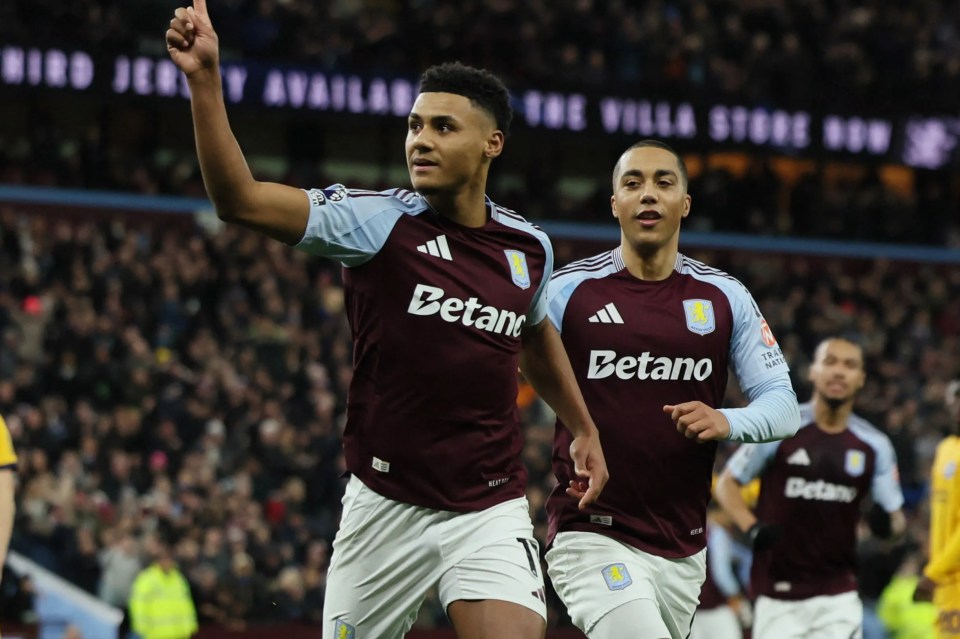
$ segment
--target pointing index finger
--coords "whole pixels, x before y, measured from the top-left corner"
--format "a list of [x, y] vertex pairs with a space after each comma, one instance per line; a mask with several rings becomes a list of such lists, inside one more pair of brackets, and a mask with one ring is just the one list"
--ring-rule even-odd
[[193, 7], [197, 14], [205, 18], [208, 17], [207, 7], [206, 0], [193, 0]]

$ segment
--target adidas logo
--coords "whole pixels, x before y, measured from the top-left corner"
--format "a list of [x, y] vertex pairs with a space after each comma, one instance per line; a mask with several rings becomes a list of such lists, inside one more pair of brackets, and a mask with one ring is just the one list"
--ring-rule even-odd
[[811, 463], [810, 457], [804, 448], [799, 448], [787, 458], [786, 463], [792, 465], [796, 465], [809, 466]]
[[439, 257], [445, 260], [452, 261], [452, 256], [445, 235], [440, 235], [435, 239], [429, 241], [422, 245], [416, 246], [419, 252], [428, 254], [435, 257]]
[[624, 324], [624, 321], [613, 303], [612, 302], [607, 304], [595, 314], [589, 317], [588, 321], [592, 323], [617, 324]]

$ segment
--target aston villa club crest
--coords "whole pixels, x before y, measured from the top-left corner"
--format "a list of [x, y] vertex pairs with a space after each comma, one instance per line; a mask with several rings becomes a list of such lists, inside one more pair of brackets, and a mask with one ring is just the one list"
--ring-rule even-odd
[[513, 283], [522, 289], [526, 289], [530, 287], [531, 283], [530, 275], [525, 257], [525, 253], [517, 250], [504, 250], [510, 271]]
[[705, 335], [713, 332], [716, 328], [715, 316], [713, 306], [711, 301], [702, 299], [683, 300], [687, 329], [699, 335]]
[[615, 591], [622, 590], [632, 585], [632, 579], [624, 563], [616, 563], [607, 566], [602, 570], [602, 574], [609, 590]]
[[844, 468], [847, 474], [854, 477], [860, 476], [864, 473], [866, 461], [866, 456], [864, 452], [857, 450], [847, 450], [846, 452]]

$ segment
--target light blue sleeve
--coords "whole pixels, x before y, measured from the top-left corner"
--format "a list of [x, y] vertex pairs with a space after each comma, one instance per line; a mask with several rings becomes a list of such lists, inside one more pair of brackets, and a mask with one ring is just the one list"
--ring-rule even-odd
[[745, 408], [721, 410], [731, 425], [730, 440], [756, 443], [786, 438], [794, 435], [800, 426], [799, 406], [789, 378], [789, 369], [781, 350], [753, 298], [742, 284], [736, 283], [722, 287], [731, 303], [734, 324], [730, 350], [732, 364], [741, 386], [751, 403]]
[[558, 331], [562, 333], [562, 324], [567, 305], [577, 287], [588, 279], [597, 279], [605, 277], [617, 272], [618, 267], [612, 257], [612, 253], [608, 251], [592, 257], [572, 263], [558, 270], [550, 282], [547, 297], [547, 315]]
[[576, 288], [583, 280], [580, 278], [569, 276], [562, 276], [553, 279], [550, 283], [547, 298], [547, 309], [548, 317], [558, 331], [562, 333], [562, 323], [564, 314], [567, 304]]
[[417, 210], [417, 195], [411, 194], [404, 198], [390, 192], [378, 193], [374, 192], [349, 190], [341, 184], [336, 184], [326, 189], [312, 189], [304, 192], [310, 203], [310, 211], [306, 231], [297, 248], [311, 254], [334, 259], [349, 267], [361, 265], [373, 257], [382, 248], [394, 226], [403, 214]]
[[553, 247], [551, 243], [545, 234], [537, 237], [540, 239], [545, 251], [545, 261], [542, 279], [531, 303], [530, 309], [528, 312], [528, 321], [530, 325], [538, 325], [547, 317], [548, 313], [550, 282], [553, 273], [554, 261]]
[[741, 485], [745, 485], [763, 473], [774, 457], [781, 442], [776, 441], [760, 444], [747, 444], [741, 445], [728, 461], [725, 467]]
[[877, 437], [872, 438], [870, 442], [876, 452], [876, 461], [874, 474], [872, 480], [872, 497], [875, 503], [880, 504], [889, 514], [901, 509], [904, 503], [904, 498], [899, 480], [896, 457], [892, 444], [886, 436], [878, 432]]
[[796, 395], [791, 386], [789, 378], [774, 377], [763, 382], [757, 386], [743, 389], [751, 403], [747, 407], [730, 409], [720, 409], [730, 424], [729, 440], [751, 443], [768, 442], [787, 438], [795, 435], [801, 424], [801, 417]]
[[723, 287], [731, 303], [734, 324], [730, 350], [733, 367], [741, 386], [744, 390], [758, 386], [769, 379], [776, 378], [787, 380], [789, 386], [789, 368], [781, 350], [753, 298], [742, 284], [738, 283]]
[[733, 542], [728, 532], [720, 525], [712, 524], [707, 540], [707, 558], [711, 576], [721, 593], [728, 598], [738, 595], [741, 591], [741, 587], [734, 570], [734, 561]]

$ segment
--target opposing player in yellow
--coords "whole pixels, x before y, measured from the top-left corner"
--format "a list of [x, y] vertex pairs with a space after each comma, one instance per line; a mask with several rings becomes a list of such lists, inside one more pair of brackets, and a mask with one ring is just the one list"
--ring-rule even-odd
[[6, 556], [12, 532], [15, 509], [14, 493], [15, 483], [15, 472], [17, 464], [17, 459], [6, 423], [0, 415], [0, 571], [5, 563]]
[[933, 600], [938, 610], [938, 638], [943, 639], [960, 639], [960, 476], [957, 471], [960, 466], [960, 378], [948, 384], [945, 400], [946, 406], [954, 422], [954, 433], [946, 438], [938, 445], [931, 475], [930, 559], [914, 595], [916, 600]]

